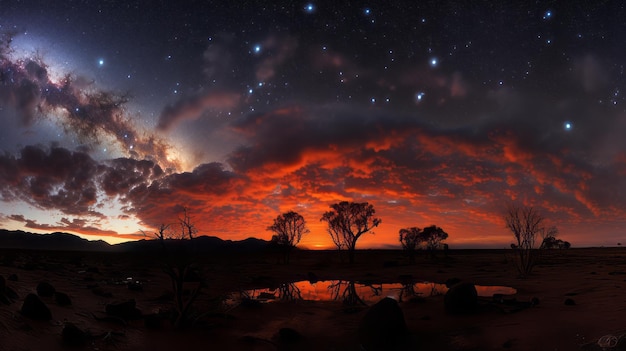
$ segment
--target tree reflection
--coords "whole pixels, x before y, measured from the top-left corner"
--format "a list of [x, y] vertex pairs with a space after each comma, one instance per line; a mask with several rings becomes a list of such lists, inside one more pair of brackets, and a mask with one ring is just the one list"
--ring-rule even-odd
[[289, 301], [302, 300], [301, 292], [299, 288], [293, 283], [287, 283], [281, 284], [278, 288], [278, 293], [279, 299], [285, 301]]
[[355, 281], [343, 281], [339, 280], [331, 283], [328, 288], [330, 291], [331, 299], [337, 301], [342, 301], [342, 303], [348, 306], [367, 305], [360, 297], [357, 291]]

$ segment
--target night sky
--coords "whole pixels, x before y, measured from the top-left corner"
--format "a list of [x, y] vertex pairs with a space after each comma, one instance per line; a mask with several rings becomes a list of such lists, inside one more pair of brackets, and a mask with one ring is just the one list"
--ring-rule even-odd
[[510, 202], [536, 207], [572, 246], [615, 245], [622, 240], [626, 221], [626, 12], [618, 2], [496, 2], [392, 1], [364, 2], [138, 1], [0, 1], [0, 227], [37, 232], [65, 231], [111, 242], [141, 238], [163, 223], [173, 223], [186, 206], [201, 233], [236, 240], [252, 237], [271, 238], [266, 228], [278, 214], [294, 209], [305, 217], [311, 232], [301, 243], [310, 248], [333, 246], [320, 218], [332, 203], [345, 200], [372, 203], [383, 222], [374, 234], [360, 238], [358, 247], [398, 247], [399, 228], [436, 224], [448, 232], [450, 247], [506, 247], [514, 239], [504, 226], [503, 209]]

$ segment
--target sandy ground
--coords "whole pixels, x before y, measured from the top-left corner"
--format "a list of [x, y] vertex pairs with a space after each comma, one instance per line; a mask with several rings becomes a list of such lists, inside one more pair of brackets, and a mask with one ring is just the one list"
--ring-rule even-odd
[[[196, 259], [206, 284], [192, 311], [194, 324], [182, 330], [174, 330], [169, 320], [163, 317], [159, 328], [148, 328], [142, 319], [129, 321], [125, 324], [118, 320], [103, 319], [106, 304], [133, 298], [144, 315], [168, 311], [172, 309], [171, 285], [158, 258], [138, 255], [12, 251], [0, 251], [0, 276], [16, 274], [19, 281], [8, 281], [7, 285], [16, 291], [20, 298], [10, 305], [0, 304], [0, 350], [221, 350], [359, 350], [357, 328], [369, 306], [346, 307], [341, 301], [321, 301], [293, 300], [259, 304], [222, 303], [230, 292], [278, 285], [282, 282], [306, 280], [310, 271], [320, 280], [341, 279], [379, 283], [395, 283], [410, 276], [419, 281], [443, 282], [454, 277], [480, 285], [501, 285], [517, 288], [516, 301], [526, 302], [535, 297], [540, 300], [538, 305], [513, 312], [510, 306], [492, 303], [490, 298], [481, 299], [481, 308], [475, 313], [467, 315], [450, 315], [445, 313], [442, 295], [400, 303], [410, 334], [410, 341], [406, 349], [417, 350], [581, 350], [582, 345], [590, 344], [607, 334], [621, 335], [626, 329], [626, 293], [626, 250], [617, 248], [575, 249], [548, 252], [529, 278], [518, 280], [510, 250], [451, 251], [448, 258], [420, 256], [413, 265], [398, 251], [358, 251], [356, 264], [341, 263], [335, 252], [297, 252], [289, 265], [278, 264], [272, 255], [206, 256]], [[20, 310], [24, 297], [35, 290], [39, 281], [46, 281], [72, 298], [72, 305], [63, 307], [56, 304], [52, 298], [41, 298], [52, 310], [52, 321], [35, 321], [20, 315]], [[70, 348], [62, 343], [61, 334], [65, 322], [70, 322], [92, 335], [84, 346]], [[297, 341], [286, 341], [279, 338], [278, 331], [287, 326], [302, 335]], [[141, 282], [144, 291], [128, 290], [126, 283], [128, 277]], [[112, 296], [100, 296], [91, 291], [96, 284]], [[566, 298], [574, 299], [575, 305], [565, 305]]]

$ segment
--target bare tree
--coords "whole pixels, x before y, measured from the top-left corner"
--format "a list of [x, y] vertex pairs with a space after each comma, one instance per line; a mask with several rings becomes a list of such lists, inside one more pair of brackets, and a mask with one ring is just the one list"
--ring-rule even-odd
[[374, 206], [366, 202], [360, 203], [343, 201], [330, 206], [332, 210], [325, 213], [320, 220], [328, 223], [328, 231], [333, 241], [340, 251], [343, 248], [347, 249], [350, 263], [354, 263], [354, 254], [357, 240], [365, 233], [370, 231], [381, 223], [381, 219], [374, 217], [375, 213]]
[[526, 277], [532, 272], [533, 268], [537, 262], [538, 253], [535, 249], [536, 238], [546, 230], [543, 224], [545, 220], [535, 207], [509, 204], [506, 211], [504, 218], [507, 227], [513, 233], [515, 240], [511, 245], [517, 255], [517, 259], [516, 263], [518, 271], [521, 277]]
[[192, 218], [187, 207], [183, 207], [183, 213], [182, 217], [179, 217], [179, 223], [181, 230], [181, 238], [187, 238], [190, 240], [196, 235], [198, 231], [193, 222], [193, 216]]
[[399, 230], [399, 240], [401, 243], [402, 247], [406, 252], [409, 258], [410, 263], [414, 263], [416, 251], [419, 247], [420, 243], [420, 239], [421, 229], [417, 227], [413, 227], [409, 228], [404, 228]]
[[272, 238], [272, 243], [276, 245], [283, 254], [283, 263], [289, 263], [290, 253], [300, 241], [303, 235], [310, 232], [306, 225], [306, 223], [303, 216], [294, 211], [289, 211], [278, 216], [274, 221], [273, 225], [267, 227], [267, 230], [274, 232], [275, 234]]
[[159, 228], [158, 232], [154, 233], [154, 238], [161, 242], [162, 250], [162, 259], [165, 265], [164, 270], [170, 279], [172, 288], [174, 295], [174, 306], [175, 310], [174, 327], [178, 329], [183, 328], [188, 321], [192, 305], [200, 293], [203, 283], [200, 277], [198, 268], [194, 261], [193, 253], [188, 250], [193, 245], [186, 245], [186, 240], [192, 240], [197, 231], [187, 208], [183, 208], [183, 217], [178, 219], [181, 230], [180, 235], [170, 230], [170, 224], [161, 224]]

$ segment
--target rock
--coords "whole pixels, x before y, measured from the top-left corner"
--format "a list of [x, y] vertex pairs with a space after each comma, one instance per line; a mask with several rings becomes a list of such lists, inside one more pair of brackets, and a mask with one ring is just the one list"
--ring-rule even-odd
[[141, 318], [141, 311], [136, 308], [136, 302], [133, 298], [129, 300], [112, 304], [107, 304], [105, 308], [106, 313], [109, 315], [121, 318], [125, 320], [132, 320]]
[[54, 297], [56, 303], [60, 306], [67, 306], [72, 304], [72, 302], [70, 298], [67, 294], [60, 292], [55, 292]]
[[47, 306], [37, 295], [30, 293], [26, 297], [22, 306], [21, 311], [22, 315], [32, 319], [41, 320], [50, 320], [52, 317], [50, 310]]
[[294, 342], [298, 341], [302, 339], [302, 335], [297, 331], [294, 329], [288, 327], [284, 327], [279, 330], [278, 336], [279, 335], [279, 340], [286, 342]]
[[315, 273], [311, 272], [308, 272], [307, 275], [307, 279], [311, 284], [315, 284], [316, 283], [319, 281], [318, 277]]
[[55, 294], [55, 289], [50, 283], [46, 282], [41, 282], [36, 286], [37, 295], [41, 297], [51, 297]]
[[66, 322], [62, 331], [62, 342], [68, 346], [75, 347], [82, 346], [86, 343], [88, 338], [86, 332], [82, 330], [72, 323]]
[[404, 349], [408, 332], [403, 313], [397, 301], [391, 298], [386, 297], [371, 307], [362, 319], [358, 328], [358, 338], [361, 345], [366, 351]]
[[17, 275], [16, 274], [12, 274], [7, 277], [7, 280], [17, 282], [19, 280]]
[[478, 295], [474, 284], [468, 283], [460, 283], [451, 287], [446, 293], [444, 297], [444, 304], [446, 312], [453, 314], [462, 314], [471, 313], [476, 310], [478, 303]]
[[564, 304], [568, 306], [572, 306], [576, 305], [576, 302], [572, 299], [571, 298], [567, 298], [564, 302]]
[[1, 275], [0, 276], [0, 294], [3, 293], [3, 292], [6, 287], [6, 282], [5, 278]]

